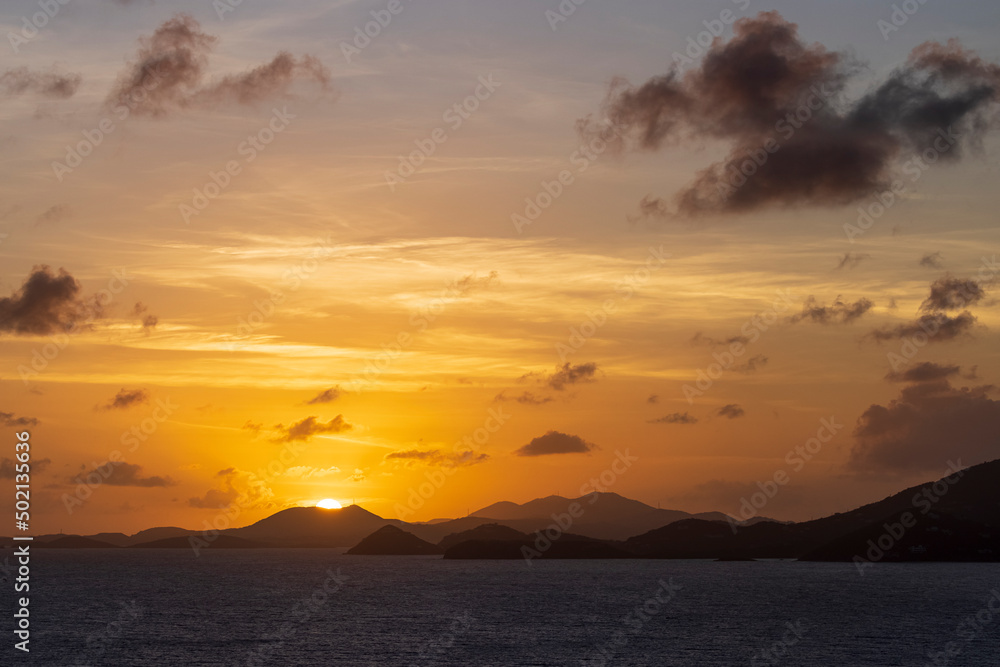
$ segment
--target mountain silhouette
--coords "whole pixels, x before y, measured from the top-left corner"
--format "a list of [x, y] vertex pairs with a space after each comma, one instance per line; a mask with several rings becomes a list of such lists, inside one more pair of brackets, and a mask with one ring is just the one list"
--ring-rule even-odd
[[393, 525], [386, 525], [363, 539], [355, 546], [346, 552], [349, 555], [439, 555], [443, 553], [443, 549], [438, 546], [425, 541]]

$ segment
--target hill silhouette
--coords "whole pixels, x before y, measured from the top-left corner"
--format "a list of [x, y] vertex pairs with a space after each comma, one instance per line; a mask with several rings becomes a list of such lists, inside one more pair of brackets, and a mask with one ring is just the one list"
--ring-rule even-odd
[[363, 539], [355, 546], [346, 552], [349, 555], [439, 555], [443, 553], [443, 549], [438, 546], [425, 541], [393, 525], [386, 525]]

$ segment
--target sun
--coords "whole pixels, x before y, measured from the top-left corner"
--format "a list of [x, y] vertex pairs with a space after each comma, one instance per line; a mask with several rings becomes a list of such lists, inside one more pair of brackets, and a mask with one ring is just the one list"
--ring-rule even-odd
[[327, 498], [320, 501], [316, 504], [317, 507], [325, 509], [341, 509], [342, 507], [341, 503], [336, 500]]

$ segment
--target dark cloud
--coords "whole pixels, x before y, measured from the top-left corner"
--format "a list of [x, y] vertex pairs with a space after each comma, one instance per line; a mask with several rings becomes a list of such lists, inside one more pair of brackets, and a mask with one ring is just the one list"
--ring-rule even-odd
[[650, 421], [647, 423], [660, 424], [693, 424], [698, 422], [698, 419], [686, 412], [682, 413], [673, 413]]
[[939, 269], [943, 268], [943, 257], [941, 252], [927, 253], [919, 260], [919, 265], [925, 267], [935, 269]]
[[[169, 477], [157, 476], [142, 477], [142, 466], [135, 464], [109, 461], [97, 469], [81, 475], [85, 479], [92, 474], [104, 480], [103, 483], [112, 486], [140, 487], [145, 488], [164, 487], [176, 485], [176, 481]], [[111, 474], [105, 477], [101, 468], [106, 468], [111, 465]]]
[[260, 433], [263, 427], [263, 423], [256, 423], [249, 420], [241, 427], [241, 429], [250, 431], [256, 438]]
[[306, 440], [315, 435], [346, 432], [352, 429], [353, 425], [345, 421], [342, 415], [338, 415], [326, 423], [317, 420], [315, 416], [308, 417], [287, 427], [280, 423], [274, 427], [280, 434], [275, 441], [288, 442], [299, 440]]
[[481, 277], [471, 274], [467, 275], [456, 281], [452, 286], [454, 290], [463, 295], [473, 290], [488, 289], [496, 286], [500, 284], [499, 273], [496, 271], [491, 271], [488, 275]]
[[0, 90], [6, 97], [14, 97], [27, 93], [31, 93], [44, 97], [59, 99], [67, 99], [74, 95], [82, 81], [82, 76], [78, 74], [60, 74], [53, 72], [34, 72], [23, 66], [6, 70], [0, 76]]
[[535, 438], [514, 453], [518, 456], [537, 456], [558, 454], [581, 453], [587, 453], [598, 447], [594, 444], [587, 442], [578, 436], [551, 430], [544, 435]]
[[319, 404], [323, 404], [332, 402], [338, 399], [342, 393], [338, 384], [321, 392], [305, 403], [310, 405]]
[[63, 268], [55, 275], [48, 266], [41, 265], [34, 268], [19, 290], [10, 297], [0, 298], [0, 333], [4, 332], [25, 335], [45, 335], [72, 330], [83, 322], [89, 322], [104, 314], [95, 299], [83, 299], [80, 295], [82, 286]]
[[[0, 479], [15, 479], [15, 475], [19, 474], [16, 467], [19, 463], [15, 459], [4, 457], [0, 459]], [[44, 471], [51, 463], [51, 459], [47, 458], [33, 459], [29, 462], [30, 474], [38, 474]]]
[[47, 209], [35, 219], [35, 224], [51, 224], [59, 222], [70, 214], [70, 208], [64, 204], [56, 204]]
[[655, 394], [651, 394], [647, 399], [647, 403], [652, 404], [657, 404], [659, 400], [659, 396]]
[[960, 367], [956, 365], [945, 366], [932, 362], [921, 362], [903, 370], [890, 372], [884, 378], [892, 382], [900, 382], [915, 383], [935, 381], [941, 380], [960, 372]]
[[18, 417], [13, 413], [0, 411], [0, 424], [6, 427], [32, 427], [38, 425], [38, 419], [31, 417]]
[[226, 103], [250, 105], [286, 95], [294, 81], [300, 80], [314, 80], [325, 93], [330, 89], [330, 74], [318, 59], [309, 55], [297, 58], [286, 52], [281, 52], [270, 62], [238, 75], [228, 75], [205, 84], [209, 56], [218, 39], [202, 31], [200, 24], [187, 14], [180, 14], [161, 25], [152, 35], [141, 38], [137, 55], [117, 81], [106, 102], [109, 107], [125, 104], [136, 114], [156, 117], [189, 107], [211, 107]]
[[886, 406], [872, 405], [859, 417], [854, 433], [856, 444], [852, 451], [849, 463], [852, 469], [871, 471], [934, 471], [943, 469], [949, 460], [961, 460], [962, 465], [972, 465], [1000, 457], [1000, 403], [988, 397], [996, 389], [991, 385], [955, 388], [945, 379], [904, 386], [899, 396]]
[[144, 389], [133, 389], [131, 390], [123, 388], [107, 403], [96, 408], [100, 410], [120, 410], [128, 409], [137, 405], [148, 403], [149, 399], [149, 393]]
[[764, 355], [756, 355], [750, 358], [747, 362], [733, 367], [734, 371], [745, 374], [750, 374], [755, 372], [767, 364], [770, 359]]
[[839, 261], [837, 266], [837, 270], [847, 268], [852, 269], [859, 265], [863, 261], [871, 258], [871, 255], [866, 253], [860, 253], [846, 252]]
[[140, 319], [140, 322], [143, 329], [147, 334], [159, 324], [159, 318], [155, 315], [148, 313], [148, 307], [141, 302], [137, 302], [133, 308], [132, 315]]
[[928, 312], [934, 312], [958, 310], [977, 303], [986, 297], [986, 292], [980, 283], [974, 280], [957, 278], [947, 276], [937, 280], [931, 284], [930, 295], [921, 305], [921, 310]]
[[736, 419], [745, 416], [745, 411], [739, 404], [728, 404], [723, 406], [716, 411], [716, 415], [732, 419]]
[[944, 313], [936, 313], [923, 315], [913, 322], [892, 327], [887, 326], [872, 331], [867, 336], [878, 342], [906, 339], [915, 336], [927, 336], [930, 342], [943, 342], [952, 340], [970, 332], [978, 320], [968, 311], [964, 311], [953, 318]]
[[723, 339], [716, 339], [705, 335], [701, 332], [697, 332], [690, 341], [691, 346], [703, 345], [713, 347], [728, 346], [735, 343], [748, 344], [751, 339], [747, 336], [738, 335]]
[[[996, 122], [989, 114], [999, 97], [1000, 66], [985, 62], [953, 41], [946, 44], [924, 43], [913, 50], [908, 60], [881, 83], [852, 102], [843, 97], [862, 67], [848, 56], [800, 40], [796, 26], [773, 11], [736, 21], [731, 40], [716, 39], [699, 65], [682, 74], [680, 64], [636, 87], [618, 78], [611, 85], [601, 109], [601, 122], [591, 116], [577, 122], [584, 137], [615, 135], [611, 146], [620, 149], [656, 150], [690, 140], [716, 139], [729, 144], [728, 156], [699, 172], [693, 182], [676, 194], [671, 206], [680, 216], [739, 213], [771, 206], [843, 205], [888, 189], [895, 160], [905, 152], [934, 151], [942, 161], [958, 161], [967, 147], [975, 147]], [[655, 199], [648, 198], [642, 203], [649, 213], [663, 217], [673, 215]], [[934, 145], [951, 127], [957, 135], [943, 149]]]
[[418, 462], [433, 466], [455, 467], [470, 466], [485, 462], [490, 458], [488, 454], [478, 454], [470, 450], [448, 453], [437, 450], [412, 450], [393, 451], [385, 456], [386, 461], [397, 461], [406, 463], [413, 462]]
[[547, 396], [540, 396], [526, 390], [519, 395], [511, 397], [506, 396], [506, 392], [502, 392], [495, 396], [494, 400], [498, 402], [515, 401], [518, 403], [526, 405], [540, 405], [555, 401], [554, 398]]
[[569, 385], [594, 381], [597, 370], [597, 364], [593, 362], [574, 364], [567, 362], [561, 366], [557, 365], [554, 372], [548, 375], [535, 372], [529, 373], [518, 378], [518, 382], [524, 382], [533, 378], [541, 384], [556, 391], [562, 391]]
[[848, 324], [863, 316], [874, 307], [874, 303], [866, 298], [862, 298], [853, 303], [844, 302], [839, 294], [834, 303], [828, 306], [818, 304], [814, 296], [809, 296], [803, 305], [802, 312], [789, 318], [790, 322], [795, 323], [805, 320], [821, 324]]

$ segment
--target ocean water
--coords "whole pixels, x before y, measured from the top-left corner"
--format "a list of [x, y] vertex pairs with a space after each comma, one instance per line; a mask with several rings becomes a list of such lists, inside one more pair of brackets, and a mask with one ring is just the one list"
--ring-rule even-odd
[[14, 651], [9, 612], [1, 665], [233, 666], [237, 665], [324, 666], [466, 665], [471, 666], [720, 666], [737, 665], [840, 666], [923, 666], [941, 652], [937, 665], [1000, 665], [1000, 564], [879, 564], [861, 576], [853, 565], [816, 563], [611, 560], [563, 561], [451, 561], [424, 557], [353, 557], [334, 550], [262, 550], [202, 552], [200, 558], [185, 550], [34, 551], [31, 576], [31, 654]]

